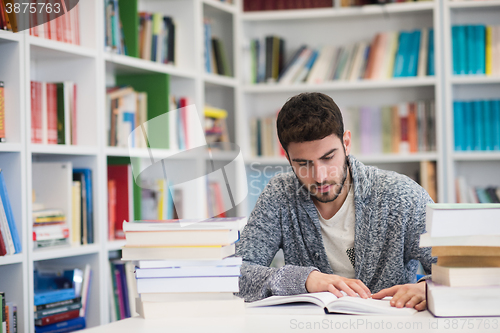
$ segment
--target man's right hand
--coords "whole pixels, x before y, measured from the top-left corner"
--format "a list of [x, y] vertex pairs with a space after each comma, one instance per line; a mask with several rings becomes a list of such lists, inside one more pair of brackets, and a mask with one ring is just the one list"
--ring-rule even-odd
[[340, 291], [344, 291], [347, 295], [356, 297], [356, 292], [360, 297], [365, 298], [371, 297], [371, 292], [361, 280], [355, 279], [351, 279], [336, 275], [322, 273], [318, 271], [312, 271], [307, 278], [305, 286], [308, 292], [323, 292], [328, 291], [341, 298], [343, 295]]

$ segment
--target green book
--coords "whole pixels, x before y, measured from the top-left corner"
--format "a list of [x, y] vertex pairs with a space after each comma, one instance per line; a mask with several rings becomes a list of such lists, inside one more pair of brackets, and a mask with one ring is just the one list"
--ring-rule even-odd
[[65, 106], [64, 99], [64, 83], [58, 83], [56, 84], [57, 94], [57, 140], [58, 144], [66, 144], [65, 135], [65, 115], [64, 104]]
[[389, 106], [385, 106], [383, 107], [382, 108], [382, 149], [383, 153], [391, 153], [392, 151], [392, 120], [391, 107]]
[[138, 0], [118, 0], [119, 10], [119, 15], [122, 27], [124, 42], [126, 49], [127, 55], [133, 57], [139, 57], [139, 25], [138, 4]]

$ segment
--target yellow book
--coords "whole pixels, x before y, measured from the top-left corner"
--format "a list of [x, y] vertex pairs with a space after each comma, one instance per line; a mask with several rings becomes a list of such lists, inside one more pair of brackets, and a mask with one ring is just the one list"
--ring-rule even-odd
[[72, 210], [71, 237], [71, 241], [72, 245], [80, 245], [81, 241], [81, 181], [73, 181], [72, 192]]
[[492, 75], [492, 54], [493, 50], [492, 45], [492, 26], [487, 26], [486, 29], [486, 65], [485, 74], [488, 75]]
[[204, 111], [204, 113], [205, 117], [221, 119], [222, 118], [226, 118], [227, 116], [227, 112], [226, 110], [213, 107], [209, 106], [205, 106]]
[[166, 219], [165, 208], [165, 194], [166, 188], [164, 179], [158, 179], [157, 182], [158, 186], [158, 190], [160, 194], [158, 202], [158, 220], [162, 220]]
[[389, 79], [393, 77], [394, 65], [398, 44], [399, 33], [397, 32], [391, 32], [389, 35], [389, 40], [388, 44], [390, 44], [391, 48], [388, 55], [387, 56], [388, 58], [387, 71], [384, 78], [385, 78]]

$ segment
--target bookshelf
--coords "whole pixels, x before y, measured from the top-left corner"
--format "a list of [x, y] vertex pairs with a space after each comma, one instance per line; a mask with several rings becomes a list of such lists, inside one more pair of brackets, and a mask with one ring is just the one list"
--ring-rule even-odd
[[[447, 59], [451, 59], [450, 27], [453, 22], [481, 22], [499, 25], [500, 1], [454, 2], [421, 2], [352, 8], [337, 8], [244, 13], [241, 1], [230, 4], [214, 0], [147, 0], [131, 1], [136, 11], [156, 11], [175, 18], [179, 28], [177, 60], [176, 66], [108, 52], [104, 48], [104, 0], [81, 0], [80, 16], [85, 18], [85, 29], [81, 29], [81, 45], [72, 45], [31, 36], [28, 32], [14, 33], [0, 31], [0, 56], [4, 65], [0, 67], [0, 80], [5, 82], [6, 102], [7, 143], [0, 145], [0, 168], [8, 175], [7, 184], [23, 249], [22, 253], [0, 258], [0, 277], [0, 290], [8, 291], [7, 299], [18, 303], [18, 326], [21, 332], [34, 332], [33, 317], [33, 270], [36, 265], [65, 265], [79, 267], [91, 264], [93, 270], [87, 327], [94, 327], [109, 322], [108, 260], [125, 244], [123, 240], [108, 241], [107, 182], [107, 158], [132, 158], [146, 165], [150, 158], [149, 150], [137, 148], [108, 147], [106, 97], [105, 88], [133, 76], [168, 76], [169, 94], [189, 97], [202, 117], [204, 104], [228, 110], [227, 122], [230, 141], [240, 146], [245, 166], [286, 170], [288, 164], [283, 157], [251, 157], [248, 119], [253, 116], [272, 116], [289, 97], [304, 91], [319, 91], [330, 94], [341, 107], [434, 99], [436, 106], [437, 151], [402, 155], [398, 154], [358, 155], [362, 162], [409, 174], [417, 172], [421, 161], [436, 161], [439, 202], [453, 202], [455, 197], [454, 177], [464, 174], [472, 184], [482, 185], [488, 183], [499, 186], [498, 170], [500, 166], [500, 152], [453, 152], [452, 101], [455, 96], [467, 98], [498, 98], [499, 77], [453, 76]], [[303, 42], [316, 46], [332, 39], [331, 31], [347, 31], [334, 38], [343, 45], [346, 41], [373, 38], [373, 32], [430, 27], [435, 28], [435, 50], [436, 72], [434, 77], [348, 82], [329, 82], [318, 85], [245, 84], [242, 79], [244, 62], [241, 52], [242, 40], [276, 33], [286, 38], [287, 56]], [[41, 162], [60, 163], [71, 162], [73, 167], [92, 169], [94, 208], [94, 243], [67, 248], [52, 248], [33, 250], [31, 214], [32, 210], [31, 192], [37, 180], [33, 179], [33, 165]], [[31, 144], [30, 80], [49, 81], [75, 81], [78, 87], [77, 145]], [[208, 154], [184, 153], [169, 149], [152, 149], [156, 159], [174, 158], [176, 167], [188, 173], [201, 173], [225, 166], [234, 159], [235, 152], [213, 151]], [[210, 17], [226, 48], [233, 77], [205, 73], [203, 17]], [[197, 208], [190, 213], [200, 217], [205, 216], [207, 201], [205, 190], [193, 197]], [[229, 174], [229, 183], [238, 185], [232, 189], [239, 195], [244, 194], [247, 182], [244, 174]], [[245, 202], [228, 211], [228, 216], [247, 215], [247, 206]]]
[[[242, 59], [246, 56], [244, 42], [269, 35], [275, 35], [285, 39], [285, 63], [300, 46], [304, 44], [314, 49], [324, 45], [345, 45], [362, 40], [371, 41], [375, 33], [389, 31], [434, 28], [435, 62], [436, 71], [434, 76], [415, 77], [402, 77], [380, 80], [370, 79], [351, 81], [327, 81], [318, 84], [300, 83], [289, 84], [277, 83], [264, 83], [250, 84], [242, 82], [240, 97], [241, 101], [240, 116], [247, 121], [252, 117], [269, 117], [274, 115], [290, 96], [303, 92], [321, 92], [330, 95], [342, 110], [352, 106], [380, 106], [420, 100], [435, 99], [436, 117], [436, 151], [405, 154], [364, 154], [354, 155], [364, 163], [414, 176], [419, 171], [421, 162], [425, 161], [436, 162], [438, 201], [445, 202], [447, 195], [445, 177], [445, 149], [443, 139], [445, 131], [443, 101], [443, 73], [440, 68], [441, 54], [441, 10], [439, 1], [428, 1], [344, 8], [340, 8], [338, 3], [334, 1], [334, 6], [330, 8], [242, 12], [241, 17], [240, 35], [241, 41], [240, 55]], [[272, 166], [277, 169], [289, 164], [284, 157], [262, 156], [255, 157], [249, 154], [251, 146], [249, 128], [246, 126], [240, 130], [245, 131], [239, 143], [246, 154], [245, 159], [248, 165]], [[247, 209], [240, 212], [247, 214]], [[242, 67], [249, 64], [242, 63]]]
[[[454, 144], [454, 109], [453, 102], [457, 100], [463, 100], [467, 101], [500, 99], [500, 76], [476, 75], [454, 75], [453, 71], [452, 62], [446, 62], [444, 67], [445, 117], [445, 123], [449, 125], [446, 132], [446, 149], [448, 153], [446, 157], [447, 197], [448, 202], [456, 202], [458, 188], [456, 184], [457, 177], [464, 177], [468, 186], [483, 187], [492, 186], [496, 187], [500, 186], [500, 179], [498, 172], [500, 165], [500, 152], [496, 150], [485, 151], [487, 150], [456, 151]], [[451, 27], [455, 25], [480, 24], [500, 26], [500, 2], [496, 0], [490, 1], [443, 1], [443, 23], [444, 59], [453, 59], [452, 31]]]

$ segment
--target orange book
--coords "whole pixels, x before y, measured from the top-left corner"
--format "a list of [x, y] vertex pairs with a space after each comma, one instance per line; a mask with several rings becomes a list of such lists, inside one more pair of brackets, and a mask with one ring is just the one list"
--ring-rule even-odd
[[399, 117], [399, 113], [398, 106], [396, 105], [391, 107], [392, 129], [392, 153], [399, 153], [400, 144], [401, 138], [401, 123]]
[[374, 65], [375, 51], [377, 48], [379, 44], [381, 36], [381, 34], [380, 33], [375, 36], [375, 37], [372, 42], [370, 48], [369, 56], [368, 57], [368, 61], [364, 75], [364, 79], [368, 79], [371, 78], [373, 70]]
[[408, 121], [408, 138], [410, 150], [410, 152], [414, 153], [418, 151], [418, 134], [417, 121], [416, 104], [412, 102], [408, 104], [409, 108]]
[[500, 246], [432, 246], [432, 256], [500, 256]]
[[108, 188], [108, 240], [114, 240], [115, 238], [115, 234], [116, 212], [116, 184], [114, 179], [110, 179], [107, 184]]
[[500, 267], [500, 256], [438, 256], [437, 266], [460, 267]]

